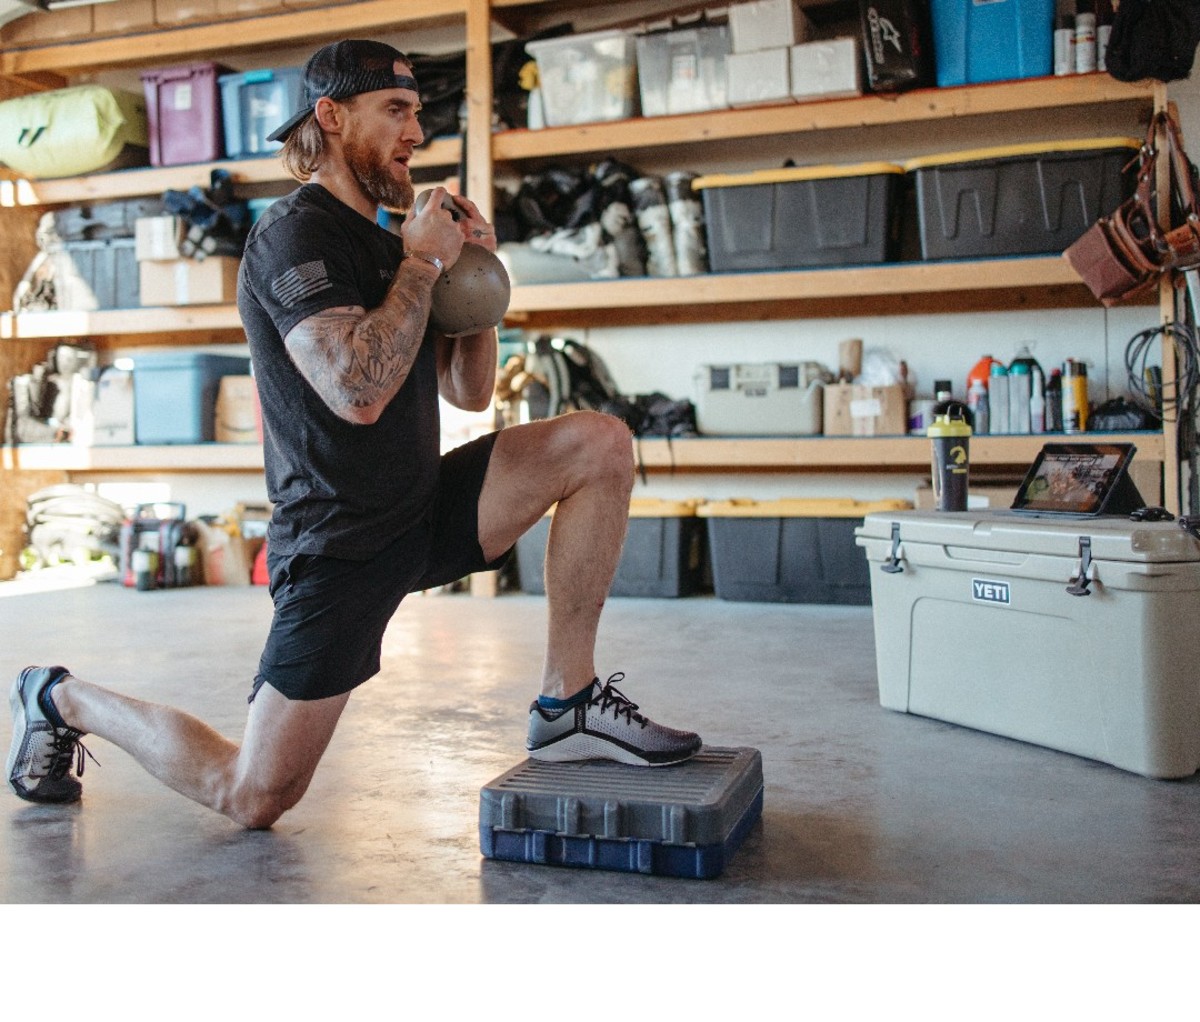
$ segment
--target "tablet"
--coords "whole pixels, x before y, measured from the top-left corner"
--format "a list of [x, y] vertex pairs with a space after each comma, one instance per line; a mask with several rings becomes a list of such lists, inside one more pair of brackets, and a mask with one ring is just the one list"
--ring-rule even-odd
[[1136, 449], [1133, 444], [1076, 443], [1047, 443], [1042, 448], [1018, 490], [1011, 509], [1030, 513], [1093, 516], [1103, 514], [1127, 514], [1143, 506], [1144, 502], [1128, 474], [1128, 468]]

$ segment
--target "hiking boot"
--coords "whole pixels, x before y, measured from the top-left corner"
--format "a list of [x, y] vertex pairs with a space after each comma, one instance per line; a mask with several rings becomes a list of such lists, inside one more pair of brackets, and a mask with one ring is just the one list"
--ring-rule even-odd
[[614, 684], [625, 676], [617, 672], [602, 686], [597, 678], [565, 708], [549, 710], [534, 701], [530, 708], [527, 747], [530, 758], [556, 762], [605, 759], [638, 766], [665, 766], [679, 763], [691, 758], [702, 746], [699, 735], [658, 725], [637, 712], [638, 707], [615, 688]]
[[82, 774], [85, 750], [79, 740], [83, 733], [65, 725], [56, 712], [45, 708], [41, 697], [48, 686], [69, 674], [65, 667], [28, 667], [21, 672], [12, 687], [10, 701], [13, 718], [13, 735], [7, 763], [9, 782], [18, 796], [28, 801], [43, 803], [68, 803], [80, 800], [82, 785], [72, 773]]

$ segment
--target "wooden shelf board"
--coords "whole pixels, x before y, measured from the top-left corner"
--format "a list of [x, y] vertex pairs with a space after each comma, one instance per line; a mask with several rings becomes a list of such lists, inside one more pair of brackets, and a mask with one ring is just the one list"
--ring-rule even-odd
[[2, 448], [4, 469], [78, 471], [162, 471], [166, 472], [259, 471], [263, 469], [262, 445], [205, 443], [188, 445], [159, 445], [108, 447], [80, 447], [69, 444], [28, 445]]
[[[929, 440], [920, 436], [842, 437], [817, 436], [806, 438], [725, 438], [707, 437], [676, 439], [643, 438], [639, 445], [641, 461], [648, 470], [763, 470], [822, 471], [918, 469], [928, 471], [930, 454]], [[1106, 442], [1136, 444], [1138, 460], [1162, 462], [1164, 449], [1162, 433], [1134, 433], [1126, 434], [1092, 434], [1076, 437], [1049, 435], [979, 436], [971, 439], [970, 462], [972, 466], [1028, 466], [1046, 441], [1094, 440], [1100, 437]]]
[[[0, 207], [35, 206], [114, 199], [159, 194], [169, 189], [186, 190], [194, 186], [209, 187], [213, 170], [221, 169], [229, 172], [235, 185], [261, 184], [279, 182], [294, 188], [295, 183], [284, 170], [277, 156], [161, 167], [139, 168], [71, 178], [40, 180], [10, 179], [0, 181]], [[415, 153], [411, 165], [415, 168], [453, 166], [459, 162], [462, 146], [458, 138], [436, 139]]]
[[1008, 288], [1035, 287], [1081, 283], [1077, 274], [1061, 256], [1032, 257], [954, 262], [909, 263], [859, 267], [718, 274], [667, 278], [627, 278], [579, 283], [520, 285], [513, 288], [509, 315], [516, 320], [523, 313], [586, 309], [710, 305], [885, 295], [901, 296], [919, 292], [975, 291]]
[[964, 117], [969, 116], [1119, 102], [1152, 104], [1154, 95], [1152, 83], [1121, 83], [1104, 73], [1056, 78], [1043, 78], [938, 89], [924, 89], [893, 95], [867, 95], [861, 97], [662, 117], [652, 117], [537, 130], [516, 130], [499, 133], [494, 137], [493, 156], [499, 162], [577, 154], [655, 148], [668, 145]]
[[42, 338], [75, 337], [174, 332], [182, 333], [242, 328], [236, 305], [200, 305], [183, 307], [119, 309], [84, 312], [62, 311], [15, 314], [11, 313], [0, 314], [0, 338]]
[[334, 36], [346, 38], [368, 32], [463, 18], [471, 0], [407, 0], [403, 4], [390, 0], [364, 0], [298, 10], [287, 9], [239, 19], [185, 25], [105, 38], [94, 37], [0, 50], [0, 75], [19, 75], [37, 71], [74, 72], [133, 65], [151, 66], [166, 61], [221, 52], [269, 48]]
[[[814, 437], [731, 438], [706, 437], [677, 439], [645, 438], [637, 442], [641, 459], [647, 470], [706, 471], [725, 469], [733, 471], [850, 471], [912, 469], [929, 470], [929, 442], [925, 437], [895, 436], [871, 437]], [[85, 448], [66, 444], [31, 445], [2, 448], [5, 469], [120, 472], [125, 471], [262, 471], [263, 463], [262, 447], [256, 444], [209, 444]], [[1162, 433], [1103, 434], [1068, 437], [1053, 435], [973, 437], [971, 443], [972, 466], [1027, 466], [1047, 441], [1095, 440], [1136, 445], [1139, 462], [1162, 462], [1164, 449]]]

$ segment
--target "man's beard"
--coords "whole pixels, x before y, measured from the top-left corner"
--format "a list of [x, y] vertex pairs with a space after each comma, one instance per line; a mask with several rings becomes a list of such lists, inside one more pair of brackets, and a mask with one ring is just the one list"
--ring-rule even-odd
[[379, 158], [368, 142], [360, 142], [357, 138], [343, 137], [342, 150], [346, 164], [365, 194], [379, 205], [390, 210], [406, 210], [412, 207], [415, 195], [411, 180], [398, 181], [390, 174], [387, 166], [381, 166]]

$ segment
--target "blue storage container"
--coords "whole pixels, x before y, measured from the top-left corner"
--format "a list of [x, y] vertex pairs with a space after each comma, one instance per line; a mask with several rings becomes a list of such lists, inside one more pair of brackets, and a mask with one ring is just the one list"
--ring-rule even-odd
[[249, 357], [180, 351], [173, 352], [138, 354], [134, 356], [135, 439], [138, 444], [192, 444], [215, 440], [215, 407], [221, 378], [228, 375], [247, 375], [250, 371]]
[[1053, 35], [1057, 0], [931, 0], [937, 85], [948, 86], [1050, 75], [1053, 69]]
[[283, 143], [267, 141], [267, 136], [299, 110], [301, 102], [301, 69], [297, 67], [264, 69], [219, 76], [226, 156], [230, 158], [262, 156], [278, 151]]

